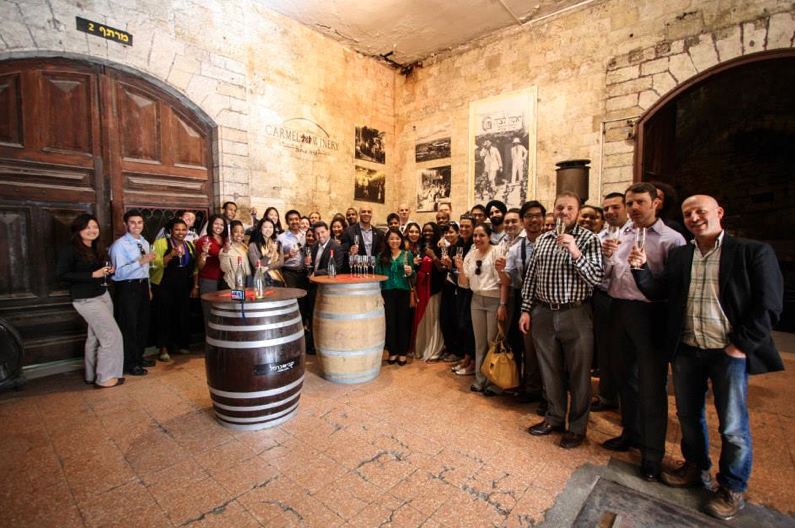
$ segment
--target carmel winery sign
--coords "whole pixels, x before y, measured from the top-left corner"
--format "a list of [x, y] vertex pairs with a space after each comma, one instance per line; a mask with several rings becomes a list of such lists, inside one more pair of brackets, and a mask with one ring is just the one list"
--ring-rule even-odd
[[339, 150], [339, 143], [331, 139], [325, 129], [313, 121], [305, 118], [291, 118], [278, 125], [269, 124], [264, 127], [266, 135], [278, 140], [282, 146], [300, 153], [306, 153], [316, 155], [326, 155]]

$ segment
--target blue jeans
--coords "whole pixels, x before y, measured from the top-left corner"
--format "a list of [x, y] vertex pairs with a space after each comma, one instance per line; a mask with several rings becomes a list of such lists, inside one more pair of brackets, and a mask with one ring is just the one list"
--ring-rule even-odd
[[717, 479], [721, 485], [735, 492], [746, 491], [752, 468], [752, 445], [746, 401], [748, 377], [745, 358], [733, 358], [720, 349], [700, 349], [680, 344], [673, 362], [673, 377], [678, 417], [681, 425], [682, 433], [681, 449], [685, 459], [703, 470], [710, 470], [709, 446], [705, 407], [708, 390], [708, 380], [712, 382], [715, 406], [719, 421], [719, 432], [721, 436], [721, 451]]

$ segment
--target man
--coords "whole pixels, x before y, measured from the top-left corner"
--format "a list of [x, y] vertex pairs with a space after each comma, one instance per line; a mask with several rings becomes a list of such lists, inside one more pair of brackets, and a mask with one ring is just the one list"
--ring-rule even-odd
[[349, 207], [346, 211], [345, 215], [348, 225], [352, 225], [358, 222], [358, 214], [357, 210], [353, 207]]
[[610, 366], [618, 383], [623, 429], [622, 434], [603, 443], [606, 450], [625, 451], [632, 447], [639, 447], [641, 454], [640, 476], [649, 481], [658, 480], [664, 455], [668, 416], [667, 399], [667, 362], [658, 347], [664, 331], [660, 323], [664, 315], [664, 304], [651, 302], [637, 287], [631, 273], [627, 259], [634, 244], [637, 230], [646, 228], [645, 249], [651, 271], [656, 275], [661, 274], [668, 254], [674, 247], [684, 245], [684, 238], [656, 217], [658, 199], [655, 187], [648, 183], [637, 183], [628, 188], [625, 195], [626, 208], [632, 221], [632, 228], [625, 228], [618, 240], [606, 238], [602, 245], [605, 258], [605, 275], [609, 278], [611, 355]]
[[511, 172], [512, 173], [511, 182], [513, 184], [521, 182], [524, 176], [525, 164], [528, 157], [528, 151], [521, 143], [519, 138], [512, 139], [511, 158], [512, 165]]
[[141, 236], [144, 225], [143, 215], [133, 209], [124, 214], [124, 220], [127, 232], [113, 243], [109, 251], [115, 272], [112, 278], [115, 284], [115, 317], [122, 333], [124, 346], [124, 374], [136, 376], [146, 375], [148, 371], [143, 367], [151, 367], [155, 365], [154, 361], [144, 359], [143, 355], [149, 330], [151, 292], [149, 282], [149, 263], [155, 259], [155, 253], [150, 251], [150, 246], [147, 240]]
[[578, 224], [582, 227], [594, 233], [598, 234], [601, 230], [601, 226], [599, 222], [599, 214], [596, 207], [588, 204], [585, 204], [580, 210], [578, 220]]
[[403, 233], [407, 225], [413, 221], [410, 218], [410, 209], [409, 205], [405, 203], [401, 203], [398, 207], [399, 224], [399, 228], [402, 234]]
[[311, 225], [313, 225], [318, 222], [321, 221], [321, 216], [319, 212], [315, 211], [309, 214], [308, 218]]
[[474, 220], [476, 226], [481, 224], [485, 222], [486, 218], [486, 209], [482, 204], [477, 204], [473, 206], [470, 213]]
[[521, 208], [512, 208], [507, 210], [503, 218], [503, 221], [505, 236], [502, 242], [506, 253], [508, 249], [517, 243], [522, 234]]
[[[536, 401], [546, 402], [543, 396], [543, 388], [537, 356], [530, 332], [524, 334], [520, 332], [518, 322], [521, 311], [522, 297], [521, 293], [524, 276], [533, 254], [534, 244], [542, 232], [543, 220], [546, 213], [545, 208], [537, 200], [524, 203], [518, 214], [514, 213], [515, 209], [509, 210], [505, 217], [506, 231], [509, 231], [509, 227], [514, 215], [521, 219], [526, 236], [516, 238], [516, 242], [511, 246], [504, 264], [498, 258], [495, 264], [499, 272], [505, 274], [510, 278], [513, 294], [512, 319], [515, 323], [511, 323], [509, 335], [509, 340], [517, 357], [524, 358], [517, 363], [525, 365], [518, 399], [522, 403], [530, 403]], [[519, 342], [513, 337], [519, 329]]]
[[[596, 360], [599, 370], [599, 380], [597, 396], [591, 403], [591, 412], [601, 412], [618, 408], [618, 394], [617, 381], [610, 362], [611, 350], [610, 344], [611, 332], [611, 322], [610, 315], [611, 299], [607, 292], [610, 282], [607, 276], [602, 282], [595, 287], [592, 299], [592, 305], [594, 321], [594, 333]], [[625, 199], [623, 193], [610, 193], [603, 198], [603, 206], [608, 224], [620, 230], [626, 229], [628, 222], [628, 217], [625, 205]], [[602, 243], [607, 238], [607, 231], [597, 233]]]
[[343, 265], [342, 247], [330, 235], [330, 231], [327, 224], [322, 220], [312, 226], [315, 241], [311, 249], [311, 257], [306, 257], [304, 263], [310, 271], [310, 276], [321, 275], [327, 275], [332, 251], [336, 269], [340, 270]]
[[651, 300], [667, 299], [667, 322], [664, 349], [665, 359], [671, 359], [677, 410], [682, 432], [681, 448], [686, 462], [674, 472], [661, 474], [663, 482], [673, 487], [698, 486], [711, 466], [705, 416], [706, 395], [711, 381], [721, 438], [721, 450], [717, 479], [720, 489], [704, 508], [707, 514], [725, 520], [731, 519], [744, 505], [744, 497], [752, 467], [752, 447], [746, 398], [748, 375], [784, 370], [783, 364], [771, 336], [772, 329], [778, 321], [783, 305], [783, 280], [775, 254], [770, 246], [760, 242], [732, 237], [723, 230], [721, 223], [724, 212], [715, 199], [704, 194], [688, 197], [682, 204], [685, 226], [695, 236], [694, 243], [672, 249], [666, 261], [663, 273], [655, 279], [647, 264], [645, 251], [632, 251], [630, 261], [643, 269], [631, 271], [639, 288]]
[[277, 241], [281, 243], [282, 250], [285, 260], [282, 270], [286, 287], [295, 288], [307, 289], [306, 275], [303, 272], [304, 270], [302, 250], [306, 244], [304, 232], [300, 229], [301, 214], [295, 210], [291, 210], [286, 213], [285, 218], [289, 229], [277, 236]]
[[362, 255], [373, 256], [377, 255], [384, 242], [385, 236], [380, 230], [373, 227], [371, 223], [373, 213], [371, 205], [361, 205], [359, 212], [359, 222], [355, 224], [348, 226], [343, 233], [342, 238], [342, 251], [349, 255]]
[[[227, 201], [222, 204], [221, 213], [225, 218], [227, 223], [227, 228], [229, 231], [231, 222], [237, 218], [238, 208], [235, 202]], [[251, 207], [249, 210], [252, 218], [253, 226], [245, 223], [243, 223], [244, 228], [249, 235], [251, 230], [258, 222], [256, 216], [257, 212], [255, 207]], [[198, 236], [206, 236], [207, 226], [206, 222]], [[231, 231], [226, 234], [229, 235]]]
[[398, 214], [396, 213], [390, 213], [387, 217], [387, 223], [388, 229], [393, 229], [391, 228], [399, 229], [400, 223], [400, 219]]
[[499, 244], [506, 237], [505, 228], [503, 224], [504, 216], [507, 211], [507, 207], [502, 201], [496, 200], [492, 200], [487, 204], [486, 209], [490, 222], [492, 231], [491, 240], [494, 245]]
[[437, 210], [441, 212], [442, 211], [447, 212], [448, 216], [452, 218], [452, 207], [450, 202], [439, 202]]
[[442, 234], [442, 238], [444, 235], [447, 231], [449, 227], [450, 221], [450, 216], [448, 212], [440, 210], [436, 212], [435, 219], [437, 224]]
[[[183, 211], [179, 216], [186, 224], [188, 230], [184, 240], [193, 243], [199, 238], [195, 231], [193, 230], [196, 218], [195, 212], [189, 211]], [[155, 238], [156, 240], [166, 237], [164, 226], [158, 232]]]
[[503, 165], [501, 155], [498, 149], [492, 145], [491, 140], [485, 140], [479, 154], [484, 164], [484, 175], [488, 178], [488, 182], [492, 190], [496, 188], [496, 177], [498, 172], [502, 171]]
[[546, 213], [548, 214], [545, 216], [544, 227], [544, 232], [552, 231], [555, 229], [555, 225], [556, 221], [554, 214], [550, 213]]
[[554, 231], [545, 233], [537, 238], [532, 256], [523, 285], [520, 329], [525, 333], [529, 332], [531, 321], [533, 326], [532, 334], [548, 402], [548, 409], [543, 421], [529, 428], [531, 435], [547, 435], [555, 431], [563, 431], [566, 423], [567, 387], [571, 394], [570, 410], [568, 418], [569, 428], [560, 441], [561, 448], [572, 449], [581, 445], [586, 436], [590, 402], [590, 371], [593, 349], [590, 297], [594, 286], [604, 278], [598, 237], [576, 224], [581, 199], [575, 193], [566, 191], [556, 198], [554, 214], [564, 222], [566, 232], [558, 236]]

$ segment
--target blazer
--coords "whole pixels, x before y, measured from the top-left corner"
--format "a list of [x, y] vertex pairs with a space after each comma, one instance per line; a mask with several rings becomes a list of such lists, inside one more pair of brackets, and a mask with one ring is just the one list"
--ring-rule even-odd
[[[719, 302], [731, 325], [730, 342], [746, 354], [746, 368], [749, 374], [755, 374], [784, 370], [782, 361], [771, 336], [772, 328], [778, 321], [783, 308], [783, 278], [774, 252], [770, 246], [761, 242], [736, 238], [724, 233], [719, 264]], [[633, 275], [641, 292], [653, 301], [668, 299], [667, 318], [664, 346], [670, 360], [674, 358], [681, 340], [686, 314], [686, 309], [695, 244], [689, 244], [669, 250], [663, 273], [655, 279], [646, 265], [640, 270], [632, 270]]]
[[316, 275], [328, 275], [328, 266], [330, 258], [331, 249], [334, 251], [334, 259], [336, 271], [337, 273], [341, 273], [344, 260], [342, 248], [340, 244], [330, 237], [328, 242], [320, 258], [320, 261], [316, 271], [314, 265], [320, 244], [318, 240], [312, 245], [311, 252], [312, 263], [310, 270]]
[[361, 227], [358, 222], [346, 228], [341, 237], [341, 243], [344, 253], [348, 254], [355, 238], [355, 236], [359, 236], [359, 255], [377, 256], [380, 252], [382, 246], [385, 242], [385, 236], [383, 232], [372, 224], [371, 225], [373, 236], [373, 242], [371, 248], [371, 252], [367, 253], [364, 245]]

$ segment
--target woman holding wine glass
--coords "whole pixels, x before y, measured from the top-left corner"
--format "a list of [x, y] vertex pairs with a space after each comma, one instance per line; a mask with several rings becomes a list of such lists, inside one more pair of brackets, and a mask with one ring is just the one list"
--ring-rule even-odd
[[284, 231], [281, 224], [279, 211], [274, 207], [271, 206], [266, 209], [263, 219], [269, 219], [273, 224], [276, 237]]
[[241, 221], [234, 220], [230, 224], [231, 239], [227, 240], [224, 247], [219, 254], [220, 268], [223, 274], [224, 283], [231, 289], [236, 289], [236, 275], [240, 267], [244, 276], [244, 288], [251, 277], [251, 269], [248, 259], [248, 246], [244, 243], [245, 233], [245, 229]]
[[285, 284], [284, 278], [281, 273], [281, 269], [284, 264], [284, 257], [281, 244], [277, 239], [274, 223], [269, 218], [263, 218], [258, 224], [250, 240], [248, 251], [248, 259], [252, 269], [255, 269], [258, 262], [260, 263], [265, 271], [266, 282], [268, 286], [274, 286], [283, 287]]
[[425, 361], [434, 361], [439, 359], [443, 345], [443, 339], [439, 322], [441, 295], [445, 276], [445, 272], [441, 264], [441, 250], [438, 245], [441, 235], [438, 225], [432, 221], [424, 225], [422, 229], [422, 243], [419, 255], [415, 255], [414, 262], [417, 269], [417, 305], [414, 316], [413, 328], [414, 342], [414, 356]]
[[403, 248], [404, 238], [399, 229], [395, 228], [390, 228], [387, 233], [385, 245], [377, 259], [375, 266], [375, 273], [388, 276], [387, 280], [381, 282], [381, 291], [384, 302], [386, 325], [386, 337], [385, 346], [389, 353], [388, 364], [406, 365], [412, 322], [410, 315], [409, 304], [411, 286], [410, 279], [414, 273], [413, 267], [409, 264], [413, 258], [410, 252]]
[[444, 349], [441, 357], [443, 361], [452, 362], [458, 359], [454, 351], [458, 326], [458, 313], [456, 301], [457, 285], [457, 274], [452, 260], [457, 251], [460, 230], [459, 225], [453, 222], [449, 225], [444, 237], [447, 244], [441, 246], [441, 265], [447, 272], [443, 287], [440, 310], [440, 323], [444, 341]]
[[104, 249], [100, 245], [100, 231], [98, 221], [94, 215], [84, 213], [77, 216], [72, 222], [70, 241], [59, 253], [56, 269], [56, 274], [58, 278], [68, 283], [73, 306], [88, 324], [84, 358], [86, 383], [94, 384], [95, 388], [109, 388], [123, 384], [125, 380], [122, 376], [124, 359], [122, 334], [113, 316], [113, 304], [107, 289], [106, 277], [114, 272], [114, 268], [104, 264]]
[[[220, 214], [211, 215], [208, 221], [208, 233], [199, 239], [196, 245], [199, 274], [194, 275], [194, 284], [192, 292], [192, 296], [215, 292], [221, 289], [221, 283], [222, 273], [220, 267], [219, 255], [226, 242], [227, 227], [226, 218]], [[209, 321], [211, 302], [201, 300], [205, 328]]]
[[153, 296], [153, 306], [156, 322], [156, 343], [159, 349], [159, 360], [165, 362], [170, 361], [170, 351], [176, 348], [182, 354], [189, 354], [190, 330], [190, 297], [195, 297], [199, 292], [191, 289], [194, 282], [194, 275], [196, 271], [196, 250], [193, 244], [185, 240], [189, 229], [184, 221], [178, 218], [169, 222], [165, 228], [168, 237], [156, 240], [154, 244], [155, 258], [150, 268], [150, 280]]

